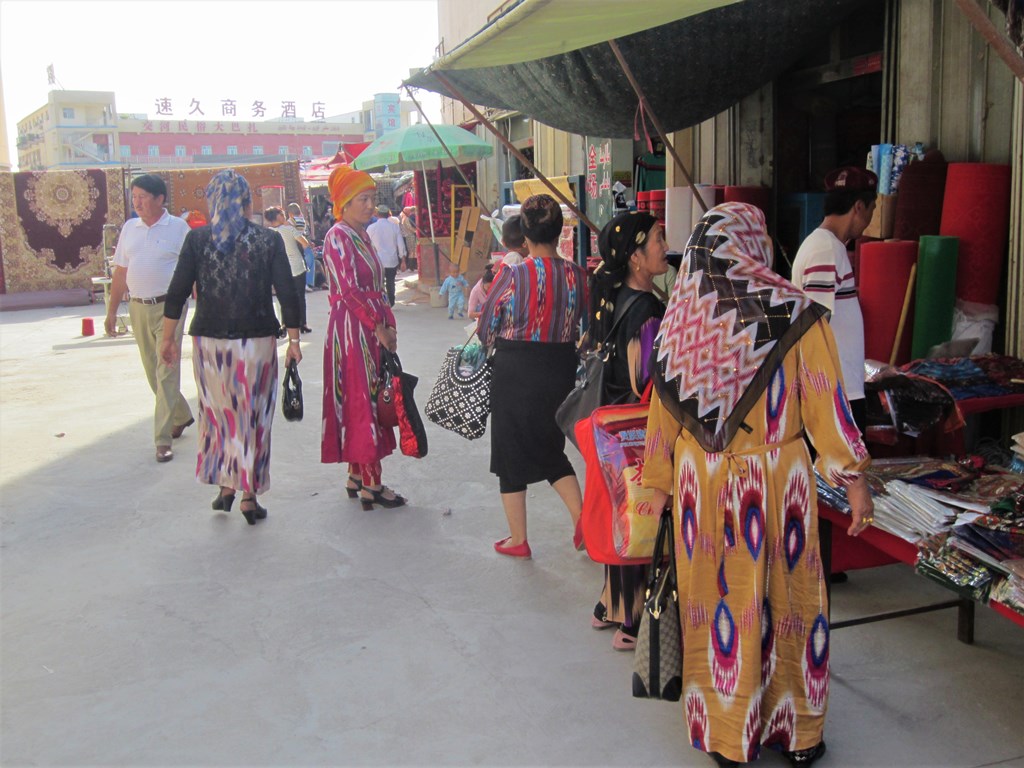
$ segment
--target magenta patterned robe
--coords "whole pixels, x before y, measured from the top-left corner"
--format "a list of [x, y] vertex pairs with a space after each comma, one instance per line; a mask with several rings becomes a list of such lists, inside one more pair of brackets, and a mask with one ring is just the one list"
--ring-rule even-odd
[[395, 326], [394, 316], [383, 291], [383, 269], [368, 238], [364, 240], [357, 232], [340, 221], [328, 233], [324, 243], [323, 256], [329, 282], [330, 308], [324, 351], [324, 379], [321, 463], [373, 463], [392, 453], [396, 446], [393, 429], [379, 427], [376, 414], [376, 398], [379, 376], [380, 346], [374, 330], [378, 323]]

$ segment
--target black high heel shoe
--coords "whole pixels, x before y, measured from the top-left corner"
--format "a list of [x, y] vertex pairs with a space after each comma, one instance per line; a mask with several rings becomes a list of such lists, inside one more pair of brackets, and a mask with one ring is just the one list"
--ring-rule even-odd
[[345, 489], [349, 498], [352, 499], [357, 498], [359, 492], [363, 487], [363, 485], [360, 478], [357, 478], [350, 475], [347, 482], [355, 483], [355, 488], [346, 483]]
[[[386, 490], [391, 490], [384, 486], [376, 490], [363, 485], [360, 494], [360, 498], [362, 509], [368, 511], [374, 509], [374, 504], [378, 504], [385, 508], [395, 508], [403, 506], [407, 503], [406, 499], [400, 495], [396, 494], [390, 499], [383, 495]], [[371, 494], [369, 498], [362, 493], [367, 492]]]
[[255, 498], [241, 500], [241, 505], [251, 502], [255, 508], [248, 510], [240, 506], [240, 510], [249, 525], [255, 525], [257, 520], [261, 520], [266, 518], [268, 513], [267, 509], [260, 506]]
[[211, 508], [214, 510], [228, 512], [230, 511], [235, 497], [234, 493], [227, 495], [220, 494], [212, 501]]
[[817, 745], [807, 749], [795, 751], [783, 751], [782, 754], [790, 763], [793, 768], [806, 768], [811, 765], [823, 756], [826, 752], [826, 746], [824, 740]]

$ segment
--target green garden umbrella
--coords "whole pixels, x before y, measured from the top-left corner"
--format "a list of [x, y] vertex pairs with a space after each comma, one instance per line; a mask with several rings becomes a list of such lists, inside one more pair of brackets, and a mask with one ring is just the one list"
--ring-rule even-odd
[[[353, 164], [356, 169], [365, 171], [386, 166], [392, 171], [423, 170], [426, 164], [439, 162], [447, 168], [454, 164], [428, 124], [416, 124], [384, 134], [367, 147], [356, 159]], [[494, 150], [490, 144], [458, 126], [448, 125], [435, 125], [435, 130], [458, 164], [473, 162], [491, 156]]]
[[[417, 124], [386, 133], [371, 144], [355, 159], [353, 166], [358, 170], [366, 171], [387, 166], [390, 171], [421, 170], [424, 174], [424, 187], [426, 190], [425, 173], [427, 163], [438, 163], [445, 167], [477, 161], [493, 155], [493, 148], [490, 144], [458, 126]], [[428, 192], [426, 196], [432, 241], [435, 245], [435, 260], [437, 256], [432, 212]]]

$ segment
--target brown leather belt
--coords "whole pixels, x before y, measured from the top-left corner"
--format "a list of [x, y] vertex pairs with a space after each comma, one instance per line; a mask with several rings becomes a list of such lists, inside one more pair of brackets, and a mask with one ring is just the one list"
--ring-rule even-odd
[[138, 298], [132, 297], [130, 301], [137, 303], [148, 305], [154, 305], [162, 303], [166, 300], [167, 296], [168, 295], [164, 294], [159, 296], [150, 298]]

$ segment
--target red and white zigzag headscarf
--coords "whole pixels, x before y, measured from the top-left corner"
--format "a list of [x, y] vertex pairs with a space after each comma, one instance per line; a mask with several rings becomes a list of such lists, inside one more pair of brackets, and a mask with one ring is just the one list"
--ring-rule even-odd
[[655, 384], [664, 405], [707, 452], [720, 452], [730, 443], [748, 413], [764, 391], [776, 367], [800, 336], [827, 312], [824, 307], [806, 298], [800, 290], [771, 270], [772, 245], [765, 228], [763, 212], [755, 206], [741, 203], [727, 203], [713, 207], [703, 216], [691, 235], [655, 345]]

